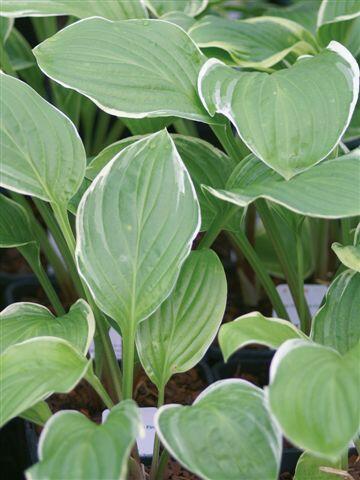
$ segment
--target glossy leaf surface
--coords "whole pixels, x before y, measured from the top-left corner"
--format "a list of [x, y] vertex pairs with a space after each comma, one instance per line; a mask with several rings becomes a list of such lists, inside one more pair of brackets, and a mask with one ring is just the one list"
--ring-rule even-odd
[[0, 355], [1, 369], [1, 388], [0, 392], [1, 400], [0, 425], [5, 424], [10, 419], [19, 415], [40, 401], [45, 399], [55, 392], [62, 393], [69, 393], [87, 372], [90, 366], [90, 362], [78, 352], [65, 340], [53, 337], [41, 337], [13, 345]]
[[61, 317], [56, 317], [45, 307], [39, 304], [23, 302], [19, 303], [14, 303], [3, 310], [0, 315], [1, 341], [1, 353], [12, 345], [19, 343], [32, 338], [47, 336], [62, 338], [67, 341], [76, 349], [86, 354], [93, 338], [95, 327], [95, 323], [93, 314], [89, 306], [84, 300], [80, 299], [72, 306], [67, 314]]
[[142, 1], [138, 0], [125, 1], [121, 0], [101, 1], [83, 0], [3, 0], [0, 7], [0, 14], [11, 17], [43, 16], [62, 15], [70, 15], [81, 18], [96, 16], [107, 18], [113, 20], [120, 20], [134, 18], [142, 18], [147, 17], [147, 13]]
[[214, 122], [203, 107], [197, 93], [196, 86], [199, 71], [205, 60], [199, 49], [182, 29], [174, 24], [158, 20], [136, 20], [113, 22], [99, 18], [92, 18], [71, 25], [36, 47], [34, 53], [40, 67], [49, 77], [66, 86], [74, 89], [93, 100], [100, 108], [113, 115], [131, 118], [177, 116], [210, 123]]
[[[197, 194], [201, 209], [202, 231], [207, 230], [216, 214], [226, 210], [226, 206], [220, 201], [202, 190], [202, 184], [210, 185], [214, 188], [218, 188], [225, 187], [226, 182], [235, 166], [234, 162], [220, 150], [214, 147], [209, 143], [194, 137], [173, 134], [171, 136], [180, 155], [191, 177]], [[86, 174], [88, 178], [93, 179], [108, 162], [117, 154], [125, 148], [141, 138], [140, 135], [123, 139], [107, 147], [92, 160], [87, 169]]]
[[343, 135], [350, 121], [357, 101], [359, 89], [359, 67], [349, 51], [337, 42], [331, 42], [327, 48], [314, 57], [305, 56], [289, 68], [271, 74], [256, 72], [237, 71], [213, 59], [208, 60], [201, 70], [199, 76], [199, 94], [210, 115], [221, 112], [234, 124], [241, 138], [252, 152], [266, 164], [287, 179], [313, 166], [329, 155]]
[[311, 217], [334, 218], [349, 217], [359, 215], [360, 207], [356, 199], [358, 195], [358, 180], [360, 172], [360, 148], [345, 156], [332, 160], [327, 160], [287, 181], [251, 154], [242, 161], [228, 180], [226, 190], [208, 189], [212, 194], [219, 198], [244, 208], [258, 198], [264, 198], [281, 205], [297, 213]]
[[297, 338], [305, 338], [305, 335], [288, 321], [274, 318], [268, 318], [257, 312], [244, 315], [231, 322], [226, 323], [220, 328], [219, 335], [219, 342], [225, 361], [235, 352], [239, 349], [253, 343], [260, 344], [276, 349], [282, 345], [286, 340]]
[[344, 354], [356, 345], [360, 340], [360, 324], [359, 320], [360, 304], [360, 274], [352, 270], [347, 270], [338, 276], [332, 283], [326, 295], [326, 300], [324, 304], [317, 313], [313, 320], [312, 329], [312, 338], [318, 343], [331, 347]]
[[360, 362], [360, 343], [352, 350], [343, 356], [331, 348], [303, 340], [290, 340], [281, 346], [275, 355], [270, 368], [269, 402], [272, 412], [276, 417], [285, 435], [293, 444], [314, 454], [336, 461], [348, 447], [349, 442], [354, 438], [359, 429], [360, 407], [358, 396], [360, 381], [360, 370], [354, 367]]
[[167, 450], [187, 469], [206, 480], [256, 480], [261, 479], [273, 480], [277, 479], [281, 455], [281, 434], [266, 408], [263, 391], [246, 381], [233, 379], [217, 382], [206, 389], [196, 400], [192, 406], [168, 405], [160, 408], [155, 418], [156, 430]]
[[214, 338], [221, 323], [225, 309], [227, 288], [225, 274], [221, 263], [216, 254], [210, 250], [192, 251], [185, 262], [175, 287], [171, 294], [148, 319], [140, 324], [137, 334], [137, 348], [141, 362], [150, 379], [160, 388], [164, 386], [173, 374], [187, 371], [199, 362], [207, 350]]
[[229, 53], [236, 64], [246, 67], [256, 67], [267, 68], [276, 64], [292, 52], [297, 56], [306, 53], [314, 53], [314, 39], [305, 29], [295, 23], [288, 20], [272, 17], [260, 17], [244, 20], [232, 20], [212, 15], [204, 17], [189, 30], [189, 35], [199, 47], [204, 48], [216, 47]]
[[1, 168], [0, 185], [11, 190], [30, 195], [58, 204], [65, 205], [78, 189], [84, 176], [86, 161], [84, 147], [73, 124], [67, 117], [41, 97], [30, 87], [21, 81], [5, 74], [0, 74], [1, 94], [1, 149], [3, 157]]
[[76, 411], [64, 411], [56, 413], [46, 425], [40, 436], [39, 451], [39, 462], [25, 472], [28, 480], [42, 480], [53, 478], [60, 480], [105, 480], [114, 479], [125, 480], [127, 476], [127, 467], [130, 451], [142, 427], [138, 407], [132, 400], [127, 400], [120, 403], [113, 408], [102, 425], [98, 425], [91, 421], [84, 415]]
[[99, 307], [119, 324], [123, 332], [129, 326], [133, 327], [150, 315], [170, 293], [177, 279], [182, 264], [190, 251], [191, 245], [200, 227], [200, 213], [194, 187], [171, 138], [166, 131], [161, 131], [131, 145], [114, 158], [98, 175], [83, 197], [78, 210], [77, 223], [77, 261], [79, 270], [90, 288]]

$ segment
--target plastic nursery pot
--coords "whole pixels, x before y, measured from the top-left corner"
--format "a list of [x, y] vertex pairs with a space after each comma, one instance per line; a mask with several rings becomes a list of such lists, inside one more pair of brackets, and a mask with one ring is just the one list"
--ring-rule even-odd
[[258, 386], [262, 387], [268, 384], [269, 380], [269, 370], [271, 362], [275, 352], [271, 350], [259, 349], [243, 349], [231, 357], [226, 364], [222, 360], [212, 365], [212, 371], [215, 381], [228, 378], [244, 378], [254, 383]]
[[0, 470], [4, 478], [11, 480], [22, 480], [25, 478], [23, 472], [29, 467], [37, 461], [37, 446], [38, 440], [33, 426], [29, 423], [19, 418], [15, 418], [0, 429]]

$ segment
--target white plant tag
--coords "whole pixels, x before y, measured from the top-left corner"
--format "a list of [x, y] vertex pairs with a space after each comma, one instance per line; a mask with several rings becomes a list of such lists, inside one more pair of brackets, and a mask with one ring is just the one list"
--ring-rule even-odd
[[[310, 284], [305, 284], [304, 287], [305, 297], [309, 306], [310, 311], [312, 318], [319, 308], [324, 296], [326, 293], [328, 288], [326, 285]], [[276, 288], [283, 302], [288, 313], [289, 317], [291, 321], [296, 327], [300, 328], [300, 323], [296, 308], [289, 288], [287, 284], [279, 284]], [[277, 317], [276, 313], [273, 309], [273, 316]]]
[[[155, 438], [155, 433], [154, 418], [157, 408], [153, 407], [140, 407], [140, 413], [141, 417], [145, 434], [142, 438], [140, 435], [137, 439], [137, 443], [140, 457], [151, 457], [153, 453], [154, 442]], [[109, 412], [108, 408], [102, 412], [102, 422], [104, 422]]]
[[[110, 327], [109, 333], [110, 337], [115, 353], [117, 359], [121, 359], [122, 357], [122, 340], [120, 335], [115, 329], [111, 328]], [[92, 358], [94, 358], [95, 351], [95, 347], [94, 342], [92, 342], [89, 349], [89, 352]]]

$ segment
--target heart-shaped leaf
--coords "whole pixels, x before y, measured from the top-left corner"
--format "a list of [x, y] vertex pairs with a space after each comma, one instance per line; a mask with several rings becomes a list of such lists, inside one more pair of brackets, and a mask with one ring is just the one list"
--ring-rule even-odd
[[51, 336], [65, 339], [70, 343], [78, 350], [86, 354], [88, 350], [94, 334], [95, 327], [94, 316], [89, 306], [84, 300], [80, 299], [72, 306], [67, 314], [60, 317], [56, 317], [45, 307], [41, 305], [32, 303], [15, 303], [9, 306], [0, 313], [1, 341], [0, 353], [10, 346], [35, 337]]
[[105, 480], [114, 479], [125, 480], [127, 476], [127, 465], [131, 449], [142, 427], [139, 410], [135, 402], [131, 400], [126, 400], [112, 408], [104, 423], [99, 426], [77, 411], [64, 411], [56, 413], [47, 423], [40, 436], [39, 449], [39, 462], [29, 469], [26, 473], [27, 480], [43, 480], [51, 478], [59, 480]]
[[278, 476], [281, 454], [281, 433], [268, 411], [262, 390], [245, 381], [232, 379], [217, 382], [209, 387], [199, 396], [191, 407], [176, 405], [168, 405], [160, 408], [155, 417], [155, 426], [160, 439], [172, 456], [188, 469], [205, 480], [257, 480], [262, 479], [275, 480]]
[[275, 355], [270, 368], [270, 382], [268, 393], [271, 410], [276, 417], [285, 435], [292, 443], [317, 455], [332, 460], [336, 460], [347, 450], [349, 442], [353, 439], [359, 430], [360, 408], [359, 398], [360, 378], [360, 370], [356, 367], [360, 360], [360, 343], [353, 349], [343, 356], [331, 348], [303, 340], [289, 340], [282, 345]]
[[[208, 229], [214, 218], [219, 213], [224, 212], [225, 208], [224, 204], [202, 190], [202, 184], [210, 185], [214, 188], [218, 188], [225, 187], [226, 182], [235, 166], [235, 164], [229, 157], [209, 143], [194, 137], [173, 134], [171, 136], [180, 155], [191, 177], [197, 194], [201, 209], [201, 217], [202, 221], [201, 230], [204, 231]], [[111, 159], [121, 151], [128, 146], [142, 138], [140, 135], [123, 139], [107, 147], [94, 158], [88, 166], [86, 172], [86, 176], [92, 180]]]
[[175, 12], [182, 12], [192, 17], [199, 15], [206, 8], [208, 4], [208, 0], [145, 0], [148, 7], [155, 16], [159, 17], [168, 13]]
[[18, 79], [1, 73], [0, 78], [1, 94], [1, 128], [0, 132], [2, 157], [0, 184], [6, 188], [22, 193], [34, 196], [53, 203], [65, 206], [80, 186], [85, 172], [86, 159], [83, 145], [73, 124], [67, 117], [37, 94], [33, 89]]
[[113, 22], [99, 18], [92, 18], [72, 24], [36, 47], [34, 53], [40, 67], [49, 77], [70, 88], [74, 89], [93, 100], [97, 105], [108, 113], [122, 117], [133, 118], [175, 116], [210, 123], [218, 122], [207, 114], [197, 94], [196, 85], [199, 71], [205, 60], [199, 49], [182, 29], [174, 24], [158, 20], [136, 20]]
[[40, 401], [45, 399], [55, 392], [62, 393], [67, 393], [73, 389], [82, 377], [84, 377], [91, 366], [91, 362], [77, 351], [65, 340], [53, 337], [43, 337], [31, 339], [11, 346], [0, 355], [0, 395], [2, 407], [0, 413], [0, 427], [12, 418], [17, 416]]
[[359, 41], [360, 29], [360, 9], [358, 0], [347, 0], [335, 1], [323, 0], [318, 12], [317, 25], [317, 35], [320, 43], [325, 46], [330, 40], [336, 40], [340, 42], [348, 48], [354, 56], [358, 56], [360, 52], [360, 45]]
[[199, 362], [207, 350], [214, 338], [221, 323], [225, 309], [227, 288], [225, 274], [221, 263], [216, 254], [210, 250], [192, 251], [185, 262], [175, 287], [171, 294], [151, 316], [146, 321], [141, 323], [137, 332], [137, 348], [142, 365], [152, 381], [159, 389], [163, 388], [173, 374], [187, 371]]
[[270, 318], [264, 317], [260, 312], [254, 312], [242, 316], [229, 323], [225, 323], [220, 329], [219, 334], [219, 342], [225, 361], [237, 350], [253, 343], [266, 345], [271, 348], [276, 349], [282, 345], [286, 340], [297, 338], [306, 338], [304, 334], [288, 321], [274, 318]]
[[90, 288], [99, 307], [120, 325], [123, 334], [150, 315], [170, 293], [176, 282], [182, 264], [190, 252], [191, 244], [200, 227], [200, 213], [194, 187], [171, 138], [166, 131], [161, 131], [131, 145], [122, 151], [101, 171], [85, 194], [79, 206], [77, 220], [78, 242], [76, 256], [79, 270]]
[[213, 59], [208, 60], [200, 71], [198, 84], [200, 96], [210, 115], [220, 112], [231, 120], [243, 141], [256, 156], [287, 179], [313, 166], [329, 155], [338, 143], [345, 131], [350, 121], [357, 101], [359, 89], [359, 68], [355, 60], [347, 49], [337, 42], [331, 42], [327, 48], [318, 55], [299, 59], [292, 67], [271, 74], [251, 72], [237, 71]]
[[360, 214], [360, 205], [354, 200], [358, 194], [358, 180], [360, 172], [360, 148], [348, 154], [333, 160], [327, 160], [287, 181], [265, 165], [253, 155], [249, 155], [237, 166], [227, 182], [226, 190], [218, 190], [207, 188], [214, 196], [244, 208], [258, 198], [265, 198], [303, 215], [314, 217], [333, 218], [352, 217]]
[[332, 462], [326, 459], [321, 458], [313, 455], [308, 452], [304, 452], [300, 457], [297, 463], [296, 468], [294, 480], [336, 480], [336, 476], [332, 474], [323, 472], [319, 469], [322, 467], [327, 467], [340, 469], [341, 465], [341, 461]]
[[296, 56], [306, 53], [315, 53], [314, 45], [315, 41], [310, 33], [294, 22], [284, 19], [273, 17], [258, 17], [245, 20], [232, 20], [212, 15], [204, 17], [189, 30], [189, 35], [200, 48], [216, 47], [229, 53], [236, 64], [246, 67], [268, 68], [276, 64], [293, 52], [295, 61]]
[[312, 337], [316, 342], [333, 348], [344, 354], [355, 346], [360, 340], [360, 324], [359, 320], [360, 304], [360, 273], [351, 270], [347, 270], [338, 276], [332, 283], [326, 295], [326, 300], [324, 304], [317, 313], [313, 320], [312, 329]]
[[142, 18], [147, 17], [147, 12], [141, 0], [133, 0], [129, 1], [117, 0], [105, 1], [81, 0], [2, 0], [0, 8], [0, 15], [12, 17], [42, 16], [61, 15], [69, 15], [81, 18], [96, 16], [107, 18], [113, 20], [118, 20], [134, 18]]

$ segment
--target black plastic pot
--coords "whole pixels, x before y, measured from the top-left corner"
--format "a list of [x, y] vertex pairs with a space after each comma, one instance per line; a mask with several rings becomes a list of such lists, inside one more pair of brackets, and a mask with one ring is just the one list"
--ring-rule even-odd
[[295, 448], [285, 448], [283, 451], [280, 471], [281, 473], [288, 472], [291, 474], [295, 473], [296, 466], [299, 459], [299, 458], [303, 452], [300, 450], [294, 447]]
[[34, 429], [31, 424], [19, 418], [15, 418], [2, 427], [0, 431], [0, 469], [4, 479], [13, 480], [22, 480], [25, 478], [23, 472], [29, 467], [37, 461], [37, 446], [38, 440]]

